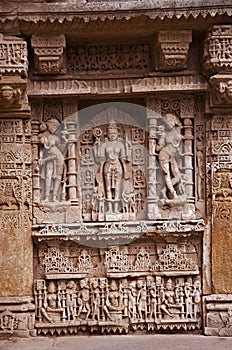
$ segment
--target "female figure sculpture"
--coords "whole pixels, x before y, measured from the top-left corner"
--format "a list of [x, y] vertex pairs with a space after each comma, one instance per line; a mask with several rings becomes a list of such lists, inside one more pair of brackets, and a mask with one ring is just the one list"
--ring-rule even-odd
[[128, 180], [128, 173], [126, 161], [126, 155], [125, 144], [117, 138], [119, 137], [118, 130], [116, 123], [112, 121], [109, 125], [107, 129], [107, 139], [104, 143], [99, 145], [98, 152], [98, 156], [100, 163], [100, 168], [98, 173], [96, 177], [98, 184], [98, 194], [104, 193], [104, 197], [108, 205], [108, 213], [119, 213], [119, 204], [121, 204], [122, 199], [123, 183], [123, 179]]

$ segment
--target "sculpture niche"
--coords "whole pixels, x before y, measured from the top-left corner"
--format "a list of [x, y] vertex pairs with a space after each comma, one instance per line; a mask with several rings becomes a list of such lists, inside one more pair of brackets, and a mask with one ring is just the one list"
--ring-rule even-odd
[[133, 185], [131, 181], [132, 177], [131, 163], [129, 157], [130, 144], [128, 140], [120, 140], [118, 125], [113, 121], [111, 121], [106, 130], [106, 137], [105, 141], [102, 141], [102, 136], [103, 132], [101, 128], [96, 128], [94, 131], [95, 140], [94, 151], [95, 160], [99, 165], [95, 180], [96, 182], [96, 186], [94, 190], [92, 201], [93, 206], [92, 216], [92, 220], [107, 221], [134, 220], [135, 216], [135, 202]]

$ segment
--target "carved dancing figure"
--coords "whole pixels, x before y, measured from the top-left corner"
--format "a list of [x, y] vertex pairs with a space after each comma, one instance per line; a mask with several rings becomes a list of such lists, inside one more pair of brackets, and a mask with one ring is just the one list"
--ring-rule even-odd
[[79, 308], [78, 312], [77, 317], [80, 318], [81, 313], [86, 312], [86, 316], [85, 319], [88, 319], [89, 316], [91, 311], [90, 304], [90, 295], [88, 281], [87, 279], [83, 279], [80, 281], [80, 285], [81, 289], [78, 294], [78, 300]]
[[[182, 138], [181, 131], [181, 124], [177, 116], [173, 114], [167, 113], [163, 119], [165, 125], [160, 125], [158, 134], [160, 138], [159, 139], [156, 146], [156, 151], [158, 154], [158, 160], [162, 171], [164, 176], [165, 187], [162, 191], [164, 198], [173, 199], [177, 198], [178, 194], [183, 195], [185, 192], [183, 181], [184, 180], [183, 175], [180, 171], [177, 162], [176, 158], [178, 157], [181, 145]], [[177, 195], [177, 185], [179, 192]]]
[[[140, 321], [148, 319], [147, 318], [147, 292], [145, 283], [141, 280], [138, 280], [137, 283], [138, 292], [137, 297], [137, 302], [138, 314]], [[144, 317], [143, 319], [143, 315], [144, 313]]]
[[136, 308], [137, 302], [137, 295], [136, 282], [134, 281], [132, 281], [129, 286], [128, 295], [128, 305], [129, 317], [131, 320], [135, 320], [137, 316]]
[[91, 280], [92, 292], [92, 318], [93, 320], [97, 319], [99, 322], [100, 318], [100, 314], [101, 298], [101, 294], [100, 289], [98, 284], [98, 280], [95, 278]]
[[123, 212], [126, 213], [134, 213], [135, 211], [135, 196], [133, 192], [132, 192], [128, 189], [126, 189], [122, 194], [122, 200]]
[[201, 286], [200, 281], [196, 280], [194, 283], [193, 297], [194, 303], [194, 318], [196, 319], [199, 314], [200, 314], [201, 310]]
[[[59, 138], [55, 133], [60, 123], [55, 119], [51, 119], [47, 122], [47, 126], [42, 125], [44, 132], [39, 136], [40, 144], [44, 147], [43, 152], [39, 160], [39, 164], [41, 167], [41, 179], [44, 180], [45, 187], [44, 194], [44, 200], [47, 202], [55, 201], [59, 198], [58, 196], [61, 184], [65, 181], [65, 172], [64, 151], [63, 146]], [[62, 196], [62, 200], [64, 200], [64, 189], [63, 187]], [[65, 138], [65, 144], [68, 142]]]
[[75, 282], [71, 280], [71, 281], [68, 282], [66, 289], [66, 298], [67, 314], [67, 318], [70, 322], [71, 318], [74, 320], [76, 319], [76, 313], [75, 311], [77, 306], [76, 303], [76, 298], [77, 296], [76, 291], [76, 287]]

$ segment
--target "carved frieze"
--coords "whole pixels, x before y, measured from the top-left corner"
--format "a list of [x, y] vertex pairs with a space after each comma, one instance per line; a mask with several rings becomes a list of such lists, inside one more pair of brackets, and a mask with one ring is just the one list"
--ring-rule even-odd
[[131, 329], [157, 330], [162, 329], [167, 330], [180, 329], [178, 330], [199, 329], [201, 326], [201, 285], [199, 277], [190, 276], [186, 277], [181, 276], [176, 278], [156, 276], [155, 278], [151, 276], [146, 278], [135, 278], [109, 279], [104, 277], [96, 278], [85, 278], [79, 279], [50, 281], [42, 280], [36, 280], [34, 288], [37, 308], [36, 311], [36, 327], [39, 333], [47, 334], [75, 332], [76, 333], [83, 328], [87, 329], [91, 332], [127, 332]]
[[126, 332], [139, 329], [150, 330], [197, 329], [201, 328], [201, 285], [199, 273], [199, 254], [200, 240], [193, 236], [189, 239], [179, 237], [176, 243], [166, 243], [164, 237], [157, 242], [152, 239], [144, 237], [136, 242], [121, 246], [113, 246], [109, 248], [85, 247], [67, 240], [62, 243], [57, 240], [42, 242], [38, 244], [38, 266], [35, 266], [35, 275], [34, 290], [36, 305], [36, 327], [39, 333], [47, 333], [73, 332], [77, 333], [83, 327], [91, 332]]
[[66, 73], [66, 40], [64, 34], [50, 35], [40, 35], [34, 34], [36, 35], [32, 35], [31, 42], [34, 51], [35, 69], [36, 74], [51, 74], [53, 75], [58, 74], [62, 74]]
[[189, 47], [192, 41], [192, 30], [173, 30], [171, 31], [158, 31], [156, 41], [156, 45], [158, 52], [158, 57], [154, 57], [155, 62], [156, 70], [165, 70], [163, 71], [187, 69], [187, 61], [188, 57]]
[[117, 74], [124, 72], [132, 73], [148, 71], [151, 66], [151, 52], [150, 43], [143, 43], [137, 44], [129, 43], [127, 44], [123, 43], [107, 44], [109, 43], [99, 44], [71, 46], [67, 48], [67, 68], [69, 73], [74, 75], [93, 74], [102, 74], [110, 72]]
[[232, 143], [231, 141], [232, 137], [232, 133], [231, 129], [232, 125], [232, 121], [231, 117], [226, 115], [218, 115], [214, 117], [212, 124], [212, 154], [211, 152], [212, 160], [212, 169], [213, 173], [212, 182], [212, 189], [213, 199], [217, 201], [232, 201], [232, 186], [231, 182], [232, 172], [231, 157]]

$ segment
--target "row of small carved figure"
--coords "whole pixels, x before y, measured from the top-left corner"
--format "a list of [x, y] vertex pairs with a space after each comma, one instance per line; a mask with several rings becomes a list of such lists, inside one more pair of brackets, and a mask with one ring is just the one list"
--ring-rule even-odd
[[93, 321], [118, 322], [129, 318], [130, 322], [143, 322], [150, 321], [165, 322], [165, 320], [172, 320], [183, 322], [190, 320], [196, 322], [201, 313], [201, 288], [199, 276], [191, 277], [175, 277], [170, 278], [158, 276], [148, 276], [145, 278], [138, 278], [131, 280], [125, 278], [117, 280], [104, 278], [84, 278], [79, 282], [72, 280], [67, 281], [63, 280], [46, 282], [45, 280], [39, 280], [35, 281], [36, 316], [37, 316], [39, 323], [63, 323]]

